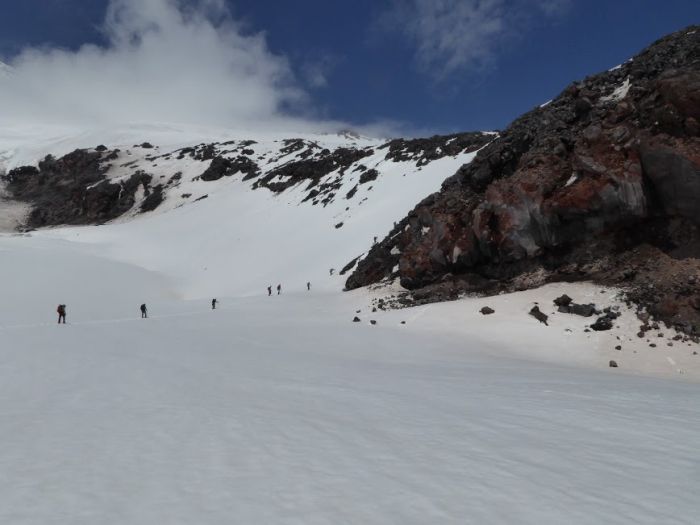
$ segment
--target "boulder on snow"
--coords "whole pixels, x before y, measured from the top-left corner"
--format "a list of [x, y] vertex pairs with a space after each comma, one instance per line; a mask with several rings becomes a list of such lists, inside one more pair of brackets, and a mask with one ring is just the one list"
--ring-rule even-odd
[[355, 316], [353, 320], [354, 323], [357, 323], [361, 322], [360, 318], [356, 316]]
[[607, 331], [613, 329], [613, 320], [607, 316], [603, 316], [596, 320], [596, 322], [589, 327], [595, 331]]
[[561, 307], [567, 307], [573, 302], [572, 298], [565, 294], [563, 294], [563, 295], [557, 298], [553, 301], [556, 306]]
[[484, 315], [490, 315], [495, 313], [495, 310], [487, 306], [481, 308], [480, 313]]
[[613, 360], [610, 360], [609, 365], [610, 368], [617, 368], [618, 366], [617, 362]]
[[542, 312], [541, 311], [538, 306], [534, 306], [530, 311], [528, 314], [532, 316], [540, 322], [548, 326], [548, 316]]
[[594, 315], [596, 310], [595, 305], [591, 304], [579, 304], [573, 303], [568, 306], [569, 310], [569, 313], [585, 317], [590, 317]]

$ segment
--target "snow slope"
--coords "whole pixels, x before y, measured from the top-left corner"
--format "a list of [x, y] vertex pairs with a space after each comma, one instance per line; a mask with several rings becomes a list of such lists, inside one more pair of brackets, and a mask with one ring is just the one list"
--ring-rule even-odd
[[[348, 523], [693, 524], [700, 509], [695, 489], [700, 481], [696, 445], [700, 430], [697, 385], [570, 368], [505, 357], [480, 337], [437, 333], [418, 317], [401, 326], [398, 320], [412, 312], [393, 312], [371, 327], [363, 293], [335, 294], [311, 293], [223, 300], [221, 309], [212, 312], [207, 301], [154, 302], [147, 322], [137, 319], [137, 302], [127, 311], [114, 311], [112, 319], [82, 321], [83, 312], [69, 309], [69, 326], [41, 323], [0, 329], [0, 421], [4, 430], [0, 435], [0, 522], [34, 524], [151, 523], [292, 523], [315, 524]], [[363, 324], [348, 322], [355, 308], [362, 309]], [[136, 270], [126, 286], [137, 286], [140, 270]]]
[[[189, 130], [180, 134], [180, 128], [151, 128], [147, 135], [157, 147], [153, 149], [133, 148], [135, 132], [146, 133], [141, 127], [108, 133], [108, 147], [122, 150], [109, 173], [109, 178], [116, 182], [142, 169], [153, 175], [155, 180], [167, 181], [176, 173], [182, 173], [181, 183], [165, 191], [166, 200], [156, 211], [145, 215], [135, 212], [104, 227], [68, 228], [37, 232], [34, 236], [55, 238], [88, 244], [95, 253], [163, 273], [177, 283], [179, 293], [186, 299], [214, 296], [258, 294], [270, 284], [282, 283], [287, 290], [303, 289], [309, 280], [318, 288], [342, 290], [344, 279], [337, 274], [348, 262], [366, 252], [376, 236], [381, 238], [391, 229], [395, 220], [406, 215], [416, 202], [438, 189], [443, 180], [476, 154], [467, 153], [437, 160], [419, 167], [416, 162], [385, 161], [386, 150], [376, 148], [387, 141], [334, 135], [300, 136], [306, 141], [331, 150], [343, 146], [375, 149], [374, 154], [355, 163], [347, 169], [335, 199], [326, 205], [303, 202], [308, 193], [307, 181], [277, 195], [264, 188], [250, 190], [255, 180], [243, 181], [241, 175], [210, 181], [197, 180], [210, 163], [189, 158], [153, 158], [171, 153], [218, 133], [228, 141], [256, 140], [246, 148], [256, 151], [250, 158], [262, 158], [261, 164], [267, 171], [297, 158], [297, 153], [281, 154], [284, 137], [240, 135], [236, 132]], [[47, 153], [62, 155], [79, 146], [97, 146], [100, 130], [84, 134], [57, 138], [45, 131], [37, 141], [20, 138], [0, 138], [0, 156], [4, 150], [6, 169], [35, 162]], [[354, 169], [361, 165], [379, 170], [379, 177], [370, 183], [358, 184], [363, 171]], [[336, 171], [323, 178], [322, 183], [340, 176]], [[350, 200], [344, 197], [357, 184], [358, 190]]]
[[[341, 292], [344, 280], [336, 271], [360, 253], [470, 156], [447, 157], [419, 168], [414, 162], [383, 162], [381, 153], [362, 160], [381, 174], [350, 200], [338, 198], [326, 206], [305, 203], [302, 185], [277, 195], [231, 176], [212, 182], [195, 180], [203, 165], [187, 158], [176, 163], [146, 160], [152, 153], [131, 147], [147, 139], [166, 152], [204, 140], [205, 132], [158, 129], [136, 139], [128, 130], [107, 135], [43, 135], [43, 143], [10, 138], [0, 144], [7, 167], [103, 142], [131, 151], [131, 160], [165, 177], [182, 170], [183, 182], [154, 213], [130, 215], [107, 225], [0, 235], [0, 385], [0, 523], [46, 524], [393, 523], [521, 523], [694, 524], [700, 508], [695, 494], [700, 478], [695, 447], [700, 435], [700, 367], [687, 344], [654, 349], [632, 336], [636, 320], [624, 309], [619, 329], [606, 334], [585, 333], [586, 319], [553, 314], [547, 328], [526, 314], [536, 300], [551, 315], [551, 299], [564, 291], [578, 300], [620, 305], [614, 291], [583, 285], [558, 285], [524, 293], [374, 313], [370, 302], [393, 289]], [[276, 155], [280, 137], [257, 137], [258, 154]], [[68, 304], [68, 326], [56, 326], [54, 310], [57, 303]], [[345, 195], [361, 175], [348, 170], [337, 195]], [[333, 147], [348, 138], [319, 135], [311, 139]], [[282, 283], [282, 296], [265, 297], [266, 286]], [[147, 302], [152, 319], [139, 320], [138, 305]], [[487, 318], [477, 312], [486, 303], [497, 311]], [[117, 178], [129, 173], [117, 164], [109, 177]], [[215, 312], [208, 305], [214, 295], [222, 302]], [[613, 357], [621, 368], [606, 368]]]

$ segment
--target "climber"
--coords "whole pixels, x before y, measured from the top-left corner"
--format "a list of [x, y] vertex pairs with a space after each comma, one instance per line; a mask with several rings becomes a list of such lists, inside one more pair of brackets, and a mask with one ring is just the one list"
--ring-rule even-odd
[[58, 319], [58, 324], [66, 324], [66, 305], [62, 304], [61, 304], [57, 307]]
[[140, 306], [141, 316], [143, 318], [148, 318], [147, 309], [147, 307], [145, 303]]

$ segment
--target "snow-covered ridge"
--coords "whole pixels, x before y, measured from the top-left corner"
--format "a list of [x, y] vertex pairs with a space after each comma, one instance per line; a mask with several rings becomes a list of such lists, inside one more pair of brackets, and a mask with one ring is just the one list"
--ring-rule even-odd
[[[53, 201], [44, 201], [29, 214], [38, 214], [38, 220], [90, 215], [97, 220], [75, 220], [74, 224], [105, 223], [100, 211], [120, 200], [127, 210], [102, 226], [74, 227], [34, 232], [34, 236], [59, 238], [90, 245], [102, 255], [163, 274], [174, 283], [175, 293], [187, 298], [202, 298], [212, 294], [233, 296], [257, 294], [270, 284], [282, 282], [286, 289], [304, 289], [308, 280], [318, 289], [340, 290], [344, 287], [343, 266], [367, 252], [375, 240], [389, 232], [397, 218], [406, 214], [416, 203], [440, 188], [442, 181], [473, 158], [480, 142], [493, 140], [492, 134], [476, 134], [464, 145], [457, 136], [411, 141], [389, 141], [342, 134], [283, 136], [230, 132], [156, 127], [107, 133], [91, 132], [74, 135], [43, 135], [44, 139], [32, 141], [10, 136], [0, 142], [0, 153], [8, 170], [35, 163], [49, 153], [58, 159], [78, 147], [87, 148], [81, 156], [96, 156], [104, 173], [88, 180], [76, 195], [71, 191], [63, 197], [61, 184], [49, 192]], [[43, 175], [50, 181], [57, 169], [72, 165], [49, 166]], [[62, 223], [48, 220], [47, 225]]]
[[[492, 138], [488, 134], [470, 133], [425, 139], [381, 141], [343, 133], [336, 135], [315, 135], [286, 138], [270, 136], [239, 138], [189, 144], [144, 142], [101, 145], [76, 150], [59, 158], [71, 143], [65, 140], [43, 148], [50, 153], [34, 166], [15, 167], [27, 160], [28, 152], [9, 148], [1, 151], [0, 158], [6, 166], [13, 167], [5, 178], [7, 191], [18, 200], [34, 206], [26, 225], [31, 228], [75, 224], [98, 224], [130, 217], [157, 209], [162, 213], [209, 197], [209, 193], [219, 191], [212, 183], [226, 177], [242, 178], [253, 189], [265, 189], [279, 195], [292, 190], [304, 192], [300, 201], [325, 206], [337, 199], [347, 200], [346, 213], [368, 201], [378, 178], [394, 174], [398, 168], [402, 177], [422, 171], [432, 163], [444, 159], [454, 160], [454, 167], [447, 170], [441, 164], [439, 172], [445, 178]], [[333, 225], [342, 228], [342, 220]]]

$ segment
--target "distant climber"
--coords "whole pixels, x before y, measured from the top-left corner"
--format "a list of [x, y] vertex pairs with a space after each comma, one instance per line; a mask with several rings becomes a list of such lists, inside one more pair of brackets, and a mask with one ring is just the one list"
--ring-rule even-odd
[[141, 316], [143, 318], [148, 318], [147, 307], [145, 303], [140, 306]]
[[309, 282], [307, 282], [307, 291], [310, 291], [311, 289], [311, 283]]
[[282, 290], [281, 284], [278, 284], [277, 287], [277, 295], [280, 295], [281, 293], [281, 288]]
[[267, 288], [268, 294], [268, 296], [271, 296], [272, 294], [272, 286], [268, 286]]
[[379, 237], [375, 236], [374, 237], [373, 245], [374, 243], [376, 246], [377, 242], [378, 238]]
[[216, 298], [214, 298], [211, 303], [212, 309], [213, 310], [217, 309], [216, 308], [217, 302], [218, 302]]
[[329, 274], [332, 276], [334, 274], [334, 270], [332, 267], [329, 271]]
[[67, 305], [61, 304], [57, 306], [58, 320], [58, 324], [66, 324], [66, 306]]

